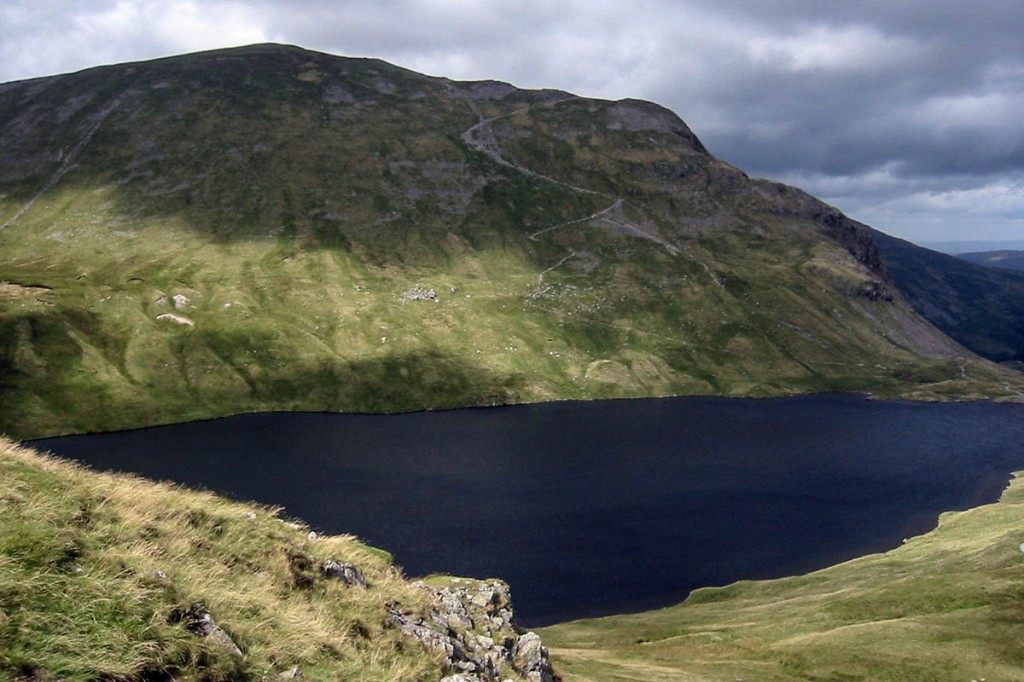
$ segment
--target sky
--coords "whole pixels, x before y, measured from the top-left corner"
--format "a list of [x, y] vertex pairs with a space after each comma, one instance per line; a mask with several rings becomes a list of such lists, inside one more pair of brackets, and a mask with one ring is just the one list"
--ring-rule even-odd
[[0, 82], [69, 72], [93, 66], [262, 42], [281, 42], [339, 55], [376, 57], [428, 74], [460, 79], [495, 79], [530, 88], [556, 88], [591, 97], [652, 99], [678, 113], [716, 156], [754, 175], [797, 185], [875, 228], [917, 242], [1024, 240], [1024, 2], [1010, 0], [532, 0], [92, 0], [4, 0], [0, 8]]

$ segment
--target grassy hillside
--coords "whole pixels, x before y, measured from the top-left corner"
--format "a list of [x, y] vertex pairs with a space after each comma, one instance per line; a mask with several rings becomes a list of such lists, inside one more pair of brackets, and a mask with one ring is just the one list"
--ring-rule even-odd
[[253, 46], [0, 85], [0, 430], [18, 438], [128, 427], [269, 409], [396, 411], [552, 399], [698, 394], [757, 396], [828, 390], [859, 390], [917, 397], [1021, 396], [1023, 377], [978, 359], [923, 320], [887, 281], [868, 233], [830, 207], [792, 188], [756, 180], [713, 158], [677, 116], [651, 103], [600, 101], [488, 82], [462, 83], [422, 76], [375, 60], [345, 59], [283, 46]]
[[[0, 680], [260, 680], [299, 668], [307, 679], [427, 680], [441, 677], [441, 661], [388, 623], [388, 606], [426, 610], [427, 595], [404, 581], [385, 553], [365, 546], [348, 537], [308, 537], [308, 529], [281, 519], [275, 511], [120, 475], [99, 475], [0, 440]], [[317, 568], [328, 559], [353, 563], [365, 573], [368, 588], [351, 587], [325, 577]], [[241, 653], [214, 637], [197, 635], [199, 614], [206, 612]]]
[[698, 590], [682, 605], [651, 612], [557, 625], [540, 631], [565, 682], [603, 681], [762, 680], [872, 680], [954, 682], [969, 680], [1024, 680], [1024, 610], [1020, 607], [1024, 588], [1024, 532], [1024, 479], [1016, 478], [997, 504], [942, 516], [937, 529], [884, 554], [871, 555], [804, 576]]

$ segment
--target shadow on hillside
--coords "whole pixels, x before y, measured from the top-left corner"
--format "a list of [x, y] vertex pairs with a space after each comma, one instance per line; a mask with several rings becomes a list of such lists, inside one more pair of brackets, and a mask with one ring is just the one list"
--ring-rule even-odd
[[874, 230], [873, 235], [888, 273], [908, 298], [915, 309], [933, 324], [954, 339], [980, 355], [997, 362], [1024, 361], [1024, 272], [988, 268], [924, 248]]
[[516, 401], [521, 384], [520, 378], [498, 374], [469, 360], [427, 350], [348, 360], [324, 357], [302, 357], [259, 346], [253, 355], [273, 356], [273, 360], [259, 366], [217, 355], [214, 339], [206, 338], [181, 351], [177, 364], [134, 365], [131, 374], [88, 369], [89, 355], [79, 350], [66, 331], [51, 324], [55, 343], [43, 344], [40, 336], [33, 352], [34, 367], [19, 366], [14, 347], [4, 348], [0, 355], [0, 432], [19, 439], [88, 432], [119, 430], [260, 411], [401, 412], [500, 404]]
[[521, 382], [513, 377], [503, 376], [465, 359], [432, 351], [423, 351], [348, 361], [322, 359], [311, 366], [300, 367], [297, 372], [275, 377], [258, 386], [260, 397], [270, 402], [290, 405], [289, 409], [321, 409], [329, 411], [362, 412], [399, 412], [499, 404], [515, 400]]

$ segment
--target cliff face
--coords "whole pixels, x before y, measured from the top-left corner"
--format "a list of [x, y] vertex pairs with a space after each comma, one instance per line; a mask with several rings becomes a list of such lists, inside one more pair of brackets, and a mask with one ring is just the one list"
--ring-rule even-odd
[[557, 91], [529, 91], [494, 82], [463, 83], [428, 77], [375, 60], [341, 58], [283, 46], [264, 45], [116, 66], [0, 86], [0, 429], [21, 436], [116, 428], [266, 409], [405, 410], [550, 399], [692, 394], [757, 395], [840, 389], [921, 395], [1013, 394], [1016, 379], [964, 351], [916, 313], [889, 279], [870, 231], [799, 190], [748, 176], [713, 157], [677, 115], [649, 102], [592, 100]]

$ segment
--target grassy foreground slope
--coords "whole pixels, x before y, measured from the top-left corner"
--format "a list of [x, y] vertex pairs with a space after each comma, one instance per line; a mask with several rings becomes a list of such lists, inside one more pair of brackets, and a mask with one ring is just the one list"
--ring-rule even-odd
[[540, 631], [565, 681], [686, 681], [785, 680], [965, 682], [969, 680], [1024, 681], [1024, 478], [1015, 478], [998, 503], [942, 516], [936, 529], [888, 552], [868, 556], [803, 576], [696, 590], [684, 604], [658, 611], [561, 624]]
[[463, 83], [417, 74], [376, 60], [342, 58], [286, 46], [258, 45], [0, 85], [0, 431], [18, 438], [149, 425], [264, 410], [397, 411], [539, 400], [698, 394], [758, 396], [841, 389], [917, 397], [1021, 396], [1024, 379], [959, 347], [917, 314], [886, 277], [869, 233], [834, 209], [793, 188], [755, 179], [712, 157], [678, 116], [654, 104], [632, 100], [608, 102], [490, 82]]
[[[122, 475], [98, 474], [0, 440], [0, 680], [261, 680], [299, 668], [307, 679], [400, 681], [441, 678], [441, 663], [421, 645], [388, 625], [388, 607], [396, 604], [413, 611], [427, 608], [428, 595], [405, 582], [386, 554], [345, 537], [308, 537], [308, 529], [282, 520], [275, 511]], [[364, 573], [369, 587], [348, 587], [319, 573], [318, 564], [327, 559], [356, 564]], [[199, 637], [194, 631], [203, 612], [243, 651], [240, 656], [215, 637]]]

